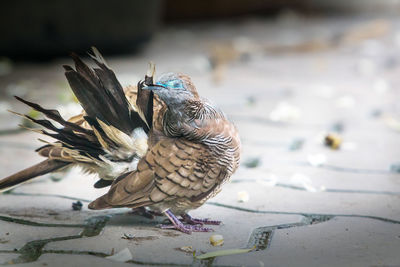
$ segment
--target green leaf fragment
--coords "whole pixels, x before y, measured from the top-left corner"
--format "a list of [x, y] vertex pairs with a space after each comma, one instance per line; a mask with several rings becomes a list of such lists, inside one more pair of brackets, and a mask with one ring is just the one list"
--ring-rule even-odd
[[254, 250], [256, 248], [255, 246], [249, 249], [236, 249], [220, 250], [207, 253], [197, 256], [195, 256], [195, 258], [201, 260], [215, 257], [232, 255], [239, 254], [247, 253]]

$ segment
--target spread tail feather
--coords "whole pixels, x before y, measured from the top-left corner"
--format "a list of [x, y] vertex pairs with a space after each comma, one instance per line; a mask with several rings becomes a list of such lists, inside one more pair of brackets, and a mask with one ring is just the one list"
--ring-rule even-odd
[[59, 169], [71, 163], [54, 160], [47, 159], [37, 164], [23, 170], [0, 180], [0, 192], [8, 190], [15, 186], [28, 181], [29, 180], [34, 178], [48, 173]]

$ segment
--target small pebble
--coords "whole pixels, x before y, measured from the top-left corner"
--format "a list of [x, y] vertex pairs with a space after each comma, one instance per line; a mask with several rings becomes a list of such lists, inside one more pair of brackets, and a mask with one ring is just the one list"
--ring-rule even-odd
[[343, 132], [344, 128], [344, 126], [343, 122], [337, 122], [333, 124], [331, 128], [332, 128], [332, 131], [339, 133]]
[[328, 146], [333, 149], [338, 149], [340, 146], [342, 142], [342, 141], [341, 137], [337, 134], [333, 133], [329, 134], [325, 137], [325, 145]]
[[244, 162], [244, 166], [246, 166], [248, 168], [255, 168], [259, 166], [261, 162], [260, 158], [256, 157], [251, 157], [253, 158], [249, 158]]
[[125, 232], [123, 237], [121, 237], [122, 239], [131, 240], [135, 238], [133, 234], [127, 234]]
[[247, 191], [241, 191], [237, 193], [238, 197], [238, 202], [242, 202], [242, 203], [250, 201], [249, 200], [249, 195]]
[[400, 173], [400, 162], [395, 163], [391, 164], [390, 169], [390, 171], [396, 173]]
[[370, 114], [371, 114], [371, 116], [376, 118], [381, 117], [382, 113], [383, 113], [381, 109], [376, 109], [372, 110]]
[[218, 235], [219, 234], [215, 235], [212, 235], [210, 238], [210, 244], [213, 246], [222, 246], [224, 243], [224, 239], [222, 235]]
[[305, 141], [303, 138], [295, 138], [291, 143], [289, 146], [289, 150], [291, 151], [300, 150], [302, 147]]
[[341, 97], [336, 100], [336, 106], [340, 108], [345, 108], [347, 109], [354, 108], [356, 102], [353, 96], [347, 95]]
[[180, 251], [187, 253], [193, 253], [193, 247], [191, 246], [184, 246], [182, 247], [174, 249]]
[[78, 201], [77, 202], [73, 202], [72, 205], [72, 209], [75, 211], [79, 211], [81, 210], [83, 205], [82, 202]]

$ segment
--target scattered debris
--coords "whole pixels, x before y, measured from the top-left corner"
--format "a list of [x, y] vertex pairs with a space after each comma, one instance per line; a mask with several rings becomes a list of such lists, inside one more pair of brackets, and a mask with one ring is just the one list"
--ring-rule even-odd
[[400, 173], [400, 162], [395, 163], [391, 164], [390, 169], [391, 172], [396, 173]]
[[305, 139], [303, 138], [295, 138], [295, 140], [294, 138], [289, 146], [289, 150], [291, 151], [300, 150], [302, 147], [305, 141]]
[[354, 107], [355, 105], [355, 100], [353, 96], [348, 95], [340, 97], [336, 101], [336, 106], [340, 108], [347, 108], [349, 109]]
[[128, 234], [124, 233], [124, 236], [120, 238], [128, 240], [133, 240], [135, 238], [133, 234]]
[[384, 79], [382, 78], [378, 78], [380, 79], [375, 80], [373, 84], [373, 88], [376, 93], [380, 95], [382, 95], [386, 93], [390, 90], [391, 87], [389, 83]]
[[310, 165], [316, 167], [321, 166], [326, 163], [326, 159], [327, 161], [325, 154], [320, 153], [318, 154], [310, 154], [307, 156], [307, 160]]
[[325, 145], [328, 146], [333, 149], [339, 149], [342, 142], [342, 141], [341, 137], [337, 134], [333, 133], [329, 133], [325, 138]]
[[298, 186], [309, 192], [318, 192], [325, 191], [325, 187], [321, 186], [320, 188], [316, 188], [316, 187], [312, 185], [312, 183], [311, 179], [307, 176], [301, 173], [296, 173], [291, 177], [290, 182], [292, 184]]
[[224, 243], [224, 239], [222, 235], [215, 234], [217, 235], [212, 235], [209, 240], [210, 240], [210, 244], [213, 246], [222, 246]]
[[377, 118], [382, 117], [380, 116], [384, 113], [383, 112], [381, 109], [377, 108], [373, 110], [370, 112], [370, 115], [375, 118]]
[[248, 202], [249, 200], [249, 195], [247, 191], [239, 191], [237, 195], [238, 197], [238, 202], [245, 203], [243, 202]]
[[257, 101], [256, 97], [252, 96], [250, 96], [246, 98], [246, 104], [249, 106], [253, 106], [255, 105]]
[[58, 182], [62, 180], [65, 175], [66, 174], [62, 171], [58, 171], [60, 172], [54, 172], [50, 174], [50, 177], [51, 181], [56, 182]]
[[268, 178], [256, 179], [256, 183], [266, 186], [271, 187], [275, 186], [278, 182], [278, 178], [276, 174], [271, 173]]
[[286, 102], [281, 102], [270, 112], [269, 117], [272, 121], [281, 122], [288, 122], [296, 120], [301, 116], [301, 112], [300, 109]]
[[344, 123], [342, 122], [338, 122], [334, 123], [331, 127], [331, 130], [334, 132], [339, 133], [343, 132], [344, 128]]
[[107, 259], [118, 262], [126, 262], [133, 259], [133, 257], [129, 249], [127, 247], [119, 252], [111, 256], [105, 257]]
[[184, 247], [176, 248], [175, 249], [175, 250], [180, 251], [191, 254], [195, 253], [194, 252], [193, 247], [191, 246], [182, 246]]
[[4, 244], [9, 242], [11, 240], [8, 240], [0, 238], [0, 244]]
[[387, 126], [393, 130], [400, 132], [400, 120], [390, 115], [385, 115], [383, 119], [383, 120], [386, 125]]
[[194, 256], [195, 258], [200, 260], [212, 258], [221, 256], [225, 256], [239, 254], [247, 253], [252, 251], [255, 250], [256, 247], [252, 247], [254, 248], [246, 249], [232, 249], [215, 251], [203, 254], [198, 256]]
[[83, 205], [81, 201], [78, 200], [77, 202], [73, 202], [72, 205], [72, 209], [75, 211], [79, 211], [81, 210]]
[[128, 234], [124, 233], [124, 234], [125, 235], [120, 238], [123, 239], [137, 242], [138, 243], [143, 241], [154, 240], [160, 238], [156, 236], [149, 236], [139, 237], [135, 236], [132, 234]]
[[258, 157], [251, 157], [253, 158], [249, 158], [243, 163], [245, 167], [250, 168], [255, 168], [259, 166], [261, 162], [260, 158]]

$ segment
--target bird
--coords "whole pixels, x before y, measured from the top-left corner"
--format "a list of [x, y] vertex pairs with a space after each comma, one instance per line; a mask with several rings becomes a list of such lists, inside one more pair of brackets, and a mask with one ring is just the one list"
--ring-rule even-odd
[[[92, 57], [100, 68], [91, 69], [76, 56], [72, 56], [75, 62], [75, 70], [68, 66], [64, 66], [67, 79], [84, 110], [83, 120], [88, 123], [90, 129], [84, 128], [77, 123], [65, 121], [53, 110], [46, 110], [26, 100], [18, 99], [63, 125], [62, 129], [55, 128], [48, 120], [38, 120], [26, 117], [57, 134], [52, 134], [45, 130], [41, 133], [57, 138], [58, 142], [46, 145], [38, 151], [57, 149], [59, 154], [67, 154], [56, 158], [49, 152], [52, 157], [46, 161], [55, 162], [56, 166], [47, 166], [46, 171], [71, 163], [66, 158], [71, 157], [87, 168], [86, 164], [104, 167], [90, 170], [98, 173], [103, 183], [110, 186], [108, 192], [90, 203], [89, 209], [97, 210], [124, 207], [147, 210], [152, 213], [165, 215], [172, 224], [159, 225], [164, 229], [175, 229], [185, 233], [214, 231], [203, 225], [219, 225], [221, 221], [206, 219], [199, 219], [191, 217], [188, 212], [198, 208], [221, 191], [223, 185], [228, 181], [239, 166], [240, 160], [241, 144], [238, 130], [222, 111], [205, 98], [200, 97], [194, 84], [189, 76], [181, 73], [164, 73], [155, 81], [153, 77], [154, 70], [137, 84], [136, 105], [129, 104], [114, 74], [107, 66], [99, 52], [95, 50]], [[129, 164], [130, 168], [122, 168], [114, 164]], [[104, 168], [112, 170], [104, 172]]]

